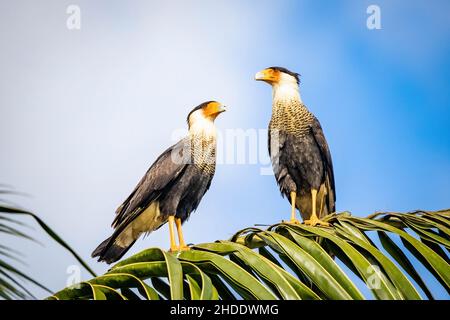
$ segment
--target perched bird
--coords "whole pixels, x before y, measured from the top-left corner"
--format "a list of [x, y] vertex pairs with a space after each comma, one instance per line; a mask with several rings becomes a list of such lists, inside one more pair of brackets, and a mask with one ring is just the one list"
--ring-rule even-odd
[[291, 206], [291, 223], [299, 223], [295, 216], [295, 209], [298, 208], [306, 225], [328, 225], [328, 223], [319, 220], [324, 216], [335, 211], [335, 202], [336, 198], [333, 168], [330, 151], [319, 121], [307, 108], [301, 100], [299, 90], [299, 75], [281, 67], [271, 67], [258, 72], [255, 76], [256, 80], [264, 81], [271, 85], [273, 90], [272, 115], [269, 126], [269, 151], [275, 176], [283, 196], [290, 198]]
[[[102, 242], [92, 253], [92, 257], [98, 257], [98, 261], [103, 261], [111, 263], [120, 259], [141, 235], [158, 229], [167, 222], [169, 222], [170, 241], [170, 251], [187, 250], [189, 249], [184, 240], [181, 226], [197, 208], [204, 195], [209, 188], [215, 172], [216, 154], [216, 130], [214, 121], [219, 114], [225, 111], [225, 107], [214, 101], [208, 101], [194, 108], [188, 115], [187, 119], [189, 130], [188, 135], [162, 153], [152, 165], [129, 196], [116, 211], [116, 216], [112, 224], [114, 231], [111, 237]], [[176, 225], [179, 242], [177, 247], [174, 232], [174, 224]]]

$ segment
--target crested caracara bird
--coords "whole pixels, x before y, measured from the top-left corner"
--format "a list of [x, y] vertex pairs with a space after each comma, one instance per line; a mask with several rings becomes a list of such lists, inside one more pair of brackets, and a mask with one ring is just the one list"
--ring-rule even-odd
[[[203, 196], [209, 188], [215, 172], [216, 155], [216, 130], [214, 121], [221, 112], [225, 111], [225, 107], [214, 101], [209, 101], [201, 104], [192, 110], [187, 117], [189, 132], [187, 136], [161, 154], [148, 170], [136, 187], [124, 202], [118, 207], [112, 226], [115, 229], [111, 237], [102, 242], [92, 253], [92, 257], [98, 257], [98, 261], [103, 261], [111, 263], [120, 259], [141, 235], [150, 233], [169, 221], [170, 243], [170, 251], [187, 250], [189, 249], [184, 240], [181, 226], [197, 208]], [[178, 247], [175, 243], [174, 224], [176, 225], [179, 242]]]
[[291, 223], [299, 223], [295, 216], [295, 209], [298, 208], [306, 225], [329, 225], [319, 219], [324, 216], [335, 211], [335, 203], [336, 195], [332, 161], [330, 151], [320, 124], [316, 117], [309, 111], [300, 98], [299, 89], [299, 75], [284, 68], [278, 67], [271, 67], [258, 72], [255, 76], [256, 80], [264, 81], [270, 84], [273, 90], [272, 115], [269, 126], [269, 151], [275, 176], [283, 196], [289, 197], [291, 204]]

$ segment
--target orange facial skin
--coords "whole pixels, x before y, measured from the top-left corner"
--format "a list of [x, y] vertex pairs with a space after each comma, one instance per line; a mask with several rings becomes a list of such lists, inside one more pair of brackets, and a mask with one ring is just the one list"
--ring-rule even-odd
[[203, 113], [205, 117], [209, 117], [215, 119], [220, 113], [225, 111], [226, 110], [224, 106], [218, 102], [216, 102], [215, 101], [207, 104], [203, 109]]
[[279, 70], [275, 70], [271, 68], [267, 68], [259, 72], [255, 75], [255, 80], [263, 81], [273, 84], [271, 83], [275, 83], [279, 82], [280, 78], [280, 72]]

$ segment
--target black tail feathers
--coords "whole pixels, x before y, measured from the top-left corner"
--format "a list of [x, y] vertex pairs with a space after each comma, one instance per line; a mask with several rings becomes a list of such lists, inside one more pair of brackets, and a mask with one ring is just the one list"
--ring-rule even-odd
[[134, 241], [129, 245], [125, 247], [120, 246], [115, 243], [113, 237], [109, 237], [109, 238], [105, 240], [92, 252], [91, 257], [98, 257], [98, 262], [104, 261], [109, 264], [115, 262], [121, 258], [129, 249], [134, 243]]

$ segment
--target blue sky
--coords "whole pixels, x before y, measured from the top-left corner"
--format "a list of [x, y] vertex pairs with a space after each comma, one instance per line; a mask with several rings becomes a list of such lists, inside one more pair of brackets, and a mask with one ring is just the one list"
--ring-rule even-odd
[[[301, 94], [304, 102], [321, 122], [332, 152], [336, 177], [337, 209], [362, 217], [379, 210], [406, 211], [420, 208], [431, 210], [450, 207], [448, 192], [450, 188], [450, 23], [447, 16], [450, 8], [448, 1], [291, 1], [88, 1], [0, 1], [0, 39], [4, 44], [0, 53], [0, 146], [3, 153], [0, 168], [0, 181], [30, 195], [11, 199], [40, 215], [87, 259], [95, 246], [110, 234], [114, 210], [130, 192], [155, 158], [173, 142], [173, 132], [185, 127], [185, 118], [191, 108], [204, 101], [213, 99], [223, 102], [230, 109], [216, 121], [218, 129], [266, 129], [271, 114], [271, 89], [253, 80], [255, 72], [272, 65], [284, 66], [301, 74]], [[289, 205], [280, 195], [273, 176], [260, 175], [260, 164], [218, 165], [212, 187], [184, 229], [187, 241], [196, 243], [228, 238], [237, 230], [258, 223], [273, 223], [289, 215]], [[27, 243], [14, 244], [26, 254], [29, 266], [23, 268], [53, 289], [65, 286], [67, 266], [77, 263], [63, 251], [36, 231], [45, 248]], [[130, 254], [151, 246], [168, 247], [168, 235], [165, 227], [133, 246]], [[81, 13], [81, 31], [69, 31], [66, 26], [68, 4], [80, 5]], [[372, 3], [381, 7], [381, 30], [368, 30], [366, 9]], [[98, 273], [105, 271], [108, 266], [89, 260]], [[438, 297], [447, 297], [436, 284]]]

